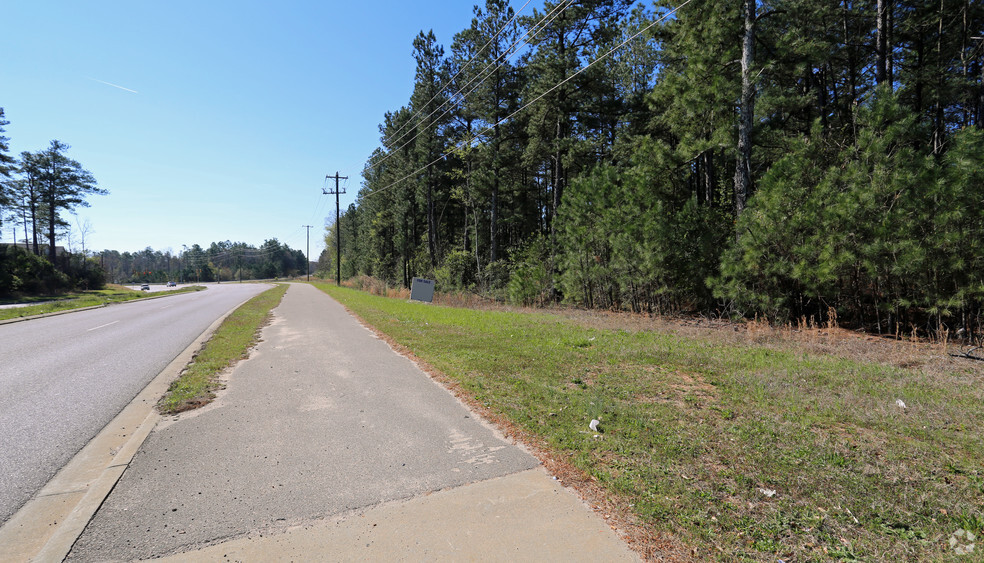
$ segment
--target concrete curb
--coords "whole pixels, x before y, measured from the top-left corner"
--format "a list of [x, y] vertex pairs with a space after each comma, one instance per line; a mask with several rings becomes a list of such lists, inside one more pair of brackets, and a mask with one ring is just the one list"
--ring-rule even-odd
[[213, 323], [157, 376], [98, 434], [29, 501], [0, 528], [0, 563], [31, 561], [62, 561], [111, 491], [144, 441], [161, 418], [154, 407], [172, 382], [191, 361], [196, 353], [227, 317], [245, 303], [248, 299], [234, 307]]

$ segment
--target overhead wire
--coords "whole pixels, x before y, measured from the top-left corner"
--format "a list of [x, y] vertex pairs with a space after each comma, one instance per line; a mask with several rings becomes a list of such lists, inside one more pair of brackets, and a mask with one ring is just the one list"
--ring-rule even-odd
[[[515, 12], [512, 18], [490, 38], [486, 44], [482, 48], [477, 51], [475, 55], [459, 68], [458, 72], [449, 79], [448, 84], [453, 84], [454, 80], [495, 40], [513, 22], [532, 0], [528, 0], [519, 10]], [[441, 89], [429, 100], [422, 107], [426, 107], [443, 93], [447, 86]], [[391, 135], [399, 134], [412, 120], [417, 111], [412, 112], [408, 121], [395, 132]], [[403, 137], [402, 136], [395, 142], [399, 142]], [[431, 117], [429, 115], [425, 119]]]
[[[230, 257], [237, 257], [254, 259], [269, 256], [283, 250], [282, 248], [275, 249], [251, 248], [248, 247], [244, 248], [227, 250], [214, 254], [209, 254], [208, 251], [203, 249], [202, 254], [212, 260], [229, 258]], [[291, 249], [292, 252], [300, 249]]]
[[[573, 3], [573, 0], [562, 0], [552, 11], [526, 31], [498, 57], [486, 65], [486, 67], [439, 106], [424, 118], [424, 129], [431, 126], [454, 109], [454, 101], [459, 95], [463, 98], [472, 93], [496, 70], [502, 67], [508, 59], [520, 51], [523, 46], [528, 45], [531, 39], [537, 35], [550, 24]], [[393, 154], [398, 152], [417, 139], [422, 134], [418, 131], [411, 139], [397, 148], [388, 152], [380, 159], [372, 164], [377, 165], [382, 164]], [[441, 115], [428, 123], [427, 120], [445, 106], [449, 107]], [[462, 95], [463, 90], [480, 77], [482, 79], [470, 90]], [[392, 143], [397, 144], [415, 129], [410, 129]], [[413, 112], [411, 114], [400, 130], [413, 122]], [[430, 100], [432, 101], [449, 86], [445, 86]], [[450, 86], [453, 79], [448, 82]], [[500, 34], [502, 29], [496, 35]]]
[[[464, 147], [466, 143], [470, 146], [483, 135], [509, 120], [525, 110], [529, 107], [609, 56], [656, 25], [661, 23], [691, 2], [693, 0], [685, 0], [681, 4], [665, 13], [660, 17], [625, 40], [604, 54], [598, 57], [574, 73], [528, 102], [512, 113], [482, 130], [470, 140], [463, 140], [456, 145], [454, 150], [459, 150]], [[383, 187], [366, 194], [364, 197], [375, 195], [391, 189], [406, 180], [426, 170], [446, 158], [448, 154], [447, 150], [444, 154], [430, 162]]]
[[[554, 9], [522, 34], [500, 55], [491, 61], [477, 74], [462, 86], [445, 101], [425, 117], [422, 121], [426, 123], [425, 127], [429, 126], [445, 115], [447, 111], [431, 122], [427, 123], [427, 120], [443, 107], [452, 105], [457, 96], [465, 96], [474, 91], [477, 87], [464, 94], [461, 93], [476, 80], [480, 77], [479, 85], [484, 82], [486, 77], [502, 66], [509, 57], [518, 52], [520, 48], [529, 43], [528, 36], [534, 37], [543, 29], [555, 20], [564, 11], [569, 7], [573, 0], [562, 0]], [[496, 33], [494, 37], [467, 62], [455, 76], [448, 80], [447, 85], [442, 88], [424, 107], [436, 98], [454, 83], [454, 79], [490, 45], [492, 41], [510, 25], [515, 18], [515, 16]], [[401, 129], [412, 123], [413, 112]], [[404, 138], [405, 134], [394, 142], [398, 142]]]

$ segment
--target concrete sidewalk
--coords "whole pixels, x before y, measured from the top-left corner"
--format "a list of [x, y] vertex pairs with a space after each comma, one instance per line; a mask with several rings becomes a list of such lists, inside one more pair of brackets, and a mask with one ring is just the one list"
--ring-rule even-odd
[[292, 285], [250, 358], [236, 367], [221, 398], [205, 409], [159, 421], [68, 555], [70, 561], [125, 561], [167, 557], [174, 561], [361, 560], [631, 560], [638, 559], [603, 521], [546, 473], [532, 456], [505, 440], [415, 366], [350, 317], [340, 305], [310, 285]]

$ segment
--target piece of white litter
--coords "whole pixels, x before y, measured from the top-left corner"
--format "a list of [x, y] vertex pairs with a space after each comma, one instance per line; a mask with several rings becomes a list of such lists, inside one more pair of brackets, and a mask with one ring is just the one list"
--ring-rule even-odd
[[589, 427], [592, 431], [597, 432], [599, 431], [598, 427], [600, 423], [601, 422], [597, 419], [592, 419], [590, 423], [589, 422]]
[[906, 407], [906, 405], [901, 399], [897, 399], [896, 402], [897, 406], [903, 409], [907, 408]]
[[760, 488], [758, 490], [765, 496], [770, 498], [776, 495], [776, 490]]

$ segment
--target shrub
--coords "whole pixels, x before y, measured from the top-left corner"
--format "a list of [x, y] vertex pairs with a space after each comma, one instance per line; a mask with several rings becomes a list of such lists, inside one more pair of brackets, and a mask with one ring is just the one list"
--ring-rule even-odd
[[549, 299], [552, 286], [552, 277], [546, 266], [549, 256], [548, 240], [544, 236], [539, 236], [517, 252], [514, 258], [514, 266], [508, 285], [509, 300], [514, 303], [528, 306], [533, 305], [541, 305]]
[[458, 249], [451, 251], [446, 255], [442, 265], [435, 269], [435, 279], [439, 287], [445, 291], [465, 289], [474, 284], [475, 278], [475, 257], [463, 250]]
[[59, 271], [44, 257], [37, 256], [19, 247], [3, 244], [0, 248], [0, 295], [10, 295], [14, 293], [35, 294], [55, 293], [72, 289], [73, 285], [70, 277]]

